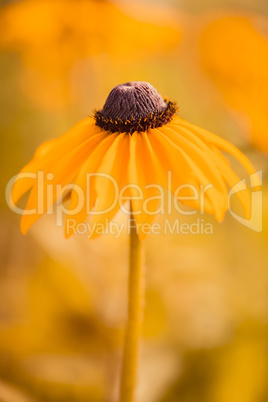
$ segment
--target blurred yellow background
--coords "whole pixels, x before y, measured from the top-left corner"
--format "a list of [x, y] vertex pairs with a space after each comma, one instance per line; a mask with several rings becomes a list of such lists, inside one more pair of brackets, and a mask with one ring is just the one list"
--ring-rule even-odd
[[0, 69], [1, 193], [0, 342], [0, 402], [96, 402], [117, 400], [123, 338], [127, 312], [128, 240], [126, 233], [118, 239], [107, 235], [91, 241], [81, 236], [74, 236], [67, 241], [51, 216], [43, 216], [26, 237], [19, 233], [19, 217], [9, 210], [4, 197], [6, 184], [32, 156], [35, 149], [41, 142], [62, 134], [75, 123], [102, 106], [108, 93], [115, 85], [128, 81], [147, 81], [154, 85], [162, 95], [177, 100], [182, 117], [227, 139], [239, 147], [249, 158], [257, 169], [263, 171], [263, 229], [260, 234], [244, 227], [228, 214], [221, 225], [206, 216], [201, 218], [213, 224], [213, 235], [152, 235], [144, 242], [145, 280], [146, 286], [144, 319], [137, 394], [137, 402], [268, 402], [268, 215], [267, 211], [268, 189], [267, 171], [268, 137], [268, 8], [266, 0], [204, 0], [134, 1], [76, 0], [23, 0], [19, 1], [0, 1]]

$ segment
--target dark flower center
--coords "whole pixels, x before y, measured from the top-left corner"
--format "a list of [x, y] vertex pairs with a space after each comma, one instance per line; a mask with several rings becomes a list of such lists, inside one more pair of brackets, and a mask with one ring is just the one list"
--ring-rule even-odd
[[151, 128], [156, 128], [168, 123], [176, 112], [178, 108], [175, 102], [168, 101], [163, 99], [155, 88], [150, 84], [146, 82], [138, 82], [134, 81], [119, 85], [112, 89], [106, 100], [103, 109], [95, 112], [94, 116], [96, 121], [96, 125], [108, 132], [128, 132], [132, 134], [136, 131], [146, 131]]

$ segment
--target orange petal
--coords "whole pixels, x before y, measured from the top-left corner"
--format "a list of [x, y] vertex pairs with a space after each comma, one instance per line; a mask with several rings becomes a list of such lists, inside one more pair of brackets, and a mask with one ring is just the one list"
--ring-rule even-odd
[[[158, 176], [161, 181], [161, 185], [168, 190], [174, 195], [178, 188], [179, 189], [180, 201], [184, 204], [198, 210], [204, 207], [204, 212], [213, 213], [213, 209], [211, 203], [207, 197], [203, 207], [201, 207], [200, 202], [201, 202], [200, 185], [194, 176], [190, 174], [189, 165], [181, 152], [178, 152], [178, 149], [171, 144], [162, 133], [155, 130], [148, 130], [148, 138], [151, 144], [155, 157], [157, 160], [158, 172]], [[192, 187], [198, 192], [198, 197], [194, 199]], [[185, 200], [181, 197], [188, 197]]]
[[[184, 138], [188, 139], [194, 143], [202, 149], [214, 163], [219, 172], [230, 188], [237, 184], [241, 180], [233, 171], [230, 166], [227, 160], [215, 146], [210, 147], [195, 134], [188, 129], [184, 127], [179, 127], [171, 124], [170, 127], [176, 127], [179, 132]], [[251, 205], [250, 193], [249, 193], [248, 189], [235, 193], [240, 200], [243, 206], [247, 220], [250, 217]]]
[[74, 150], [74, 148], [81, 146], [85, 142], [89, 140], [93, 136], [101, 132], [99, 128], [93, 124], [93, 120], [91, 117], [82, 120], [66, 133], [58, 138], [47, 141], [38, 147], [33, 158], [20, 172], [21, 179], [16, 181], [12, 189], [12, 198], [15, 205], [21, 197], [33, 186], [33, 181], [28, 179], [23, 179], [25, 173], [37, 174], [38, 171], [47, 170], [47, 171], [52, 170], [53, 172], [53, 167], [57, 162], [60, 156], [68, 153]]
[[188, 171], [195, 176], [199, 183], [201, 185], [205, 188], [212, 185], [213, 187], [209, 188], [205, 194], [209, 199], [213, 206], [215, 219], [221, 221], [227, 208], [227, 191], [226, 186], [214, 163], [207, 155], [207, 154], [190, 141], [187, 140], [170, 128], [166, 127], [161, 127], [158, 131], [162, 133], [173, 147], [173, 151], [183, 155], [188, 164], [188, 169], [185, 173], [187, 178]]
[[76, 193], [72, 192], [71, 200], [69, 208], [69, 212], [66, 217], [65, 222], [65, 236], [68, 237], [74, 233], [68, 233], [68, 220], [71, 219], [75, 222], [75, 226], [85, 221], [87, 217], [89, 212], [93, 207], [95, 203], [96, 199], [96, 192], [94, 184], [95, 180], [91, 178], [88, 182], [88, 174], [92, 173], [96, 173], [101, 162], [104, 156], [116, 138], [119, 133], [108, 134], [104, 131], [104, 138], [96, 147], [82, 167], [77, 177], [75, 182], [75, 186], [78, 186], [82, 191], [85, 196], [86, 201], [82, 207], [75, 213], [70, 211], [74, 211], [77, 202]]
[[[129, 140], [130, 134], [126, 133], [118, 134], [113, 143], [106, 153], [98, 169], [98, 174], [105, 175], [96, 177], [95, 185], [97, 196], [97, 204], [90, 222], [92, 227], [97, 227], [96, 224], [100, 225], [104, 228], [117, 212], [120, 206], [118, 202], [118, 197], [121, 191], [128, 182], [128, 174], [127, 176], [129, 159]], [[98, 236], [97, 232], [93, 230], [92, 239]], [[100, 214], [98, 214], [103, 211], [107, 211]]]
[[[254, 168], [246, 156], [240, 151], [232, 144], [226, 140], [204, 129], [190, 123], [182, 119], [178, 116], [173, 120], [174, 124], [188, 128], [190, 130], [200, 138], [209, 144], [214, 145], [223, 151], [227, 152], [238, 160], [248, 173], [251, 174], [257, 173]], [[254, 186], [260, 185], [260, 182], [256, 177]]]
[[[154, 185], [162, 185], [158, 177], [152, 148], [147, 136], [147, 133], [139, 133], [135, 132], [130, 139], [130, 152], [129, 175], [129, 184], [136, 186], [141, 190], [138, 190], [132, 186], [130, 190], [132, 199], [131, 198], [132, 211], [136, 224], [140, 239], [144, 239], [149, 231], [158, 209], [159, 205], [159, 198], [161, 195], [158, 188]], [[140, 200], [137, 196], [142, 198]]]
[[[57, 161], [54, 166], [52, 166], [51, 171], [43, 170], [43, 174], [44, 182], [40, 182], [36, 181], [31, 191], [26, 208], [21, 220], [21, 231], [25, 234], [32, 225], [40, 218], [42, 214], [46, 213], [49, 208], [61, 197], [62, 193], [60, 190], [66, 185], [72, 183], [78, 172], [81, 166], [88, 157], [97, 144], [105, 137], [106, 133], [105, 132], [95, 135], [77, 147]], [[31, 210], [36, 208], [36, 213], [29, 215], [27, 211]], [[53, 175], [51, 180], [47, 179], [49, 172]], [[60, 148], [57, 153], [62, 152]]]

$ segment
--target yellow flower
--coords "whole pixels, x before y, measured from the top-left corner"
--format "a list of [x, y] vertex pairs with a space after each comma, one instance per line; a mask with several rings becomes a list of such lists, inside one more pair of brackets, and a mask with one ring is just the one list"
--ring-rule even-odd
[[[91, 213], [91, 226], [98, 224], [106, 225], [114, 216], [127, 200], [131, 200], [131, 206], [140, 238], [145, 238], [145, 233], [138, 230], [142, 224], [151, 225], [156, 214], [162, 212], [161, 188], [167, 189], [186, 206], [214, 215], [216, 220], [221, 222], [228, 207], [228, 186], [232, 187], [240, 180], [221, 151], [227, 152], [238, 160], [249, 174], [254, 174], [255, 170], [245, 156], [234, 146], [225, 140], [180, 118], [176, 113], [177, 108], [175, 103], [163, 99], [152, 85], [145, 82], [130, 82], [115, 87], [110, 93], [102, 110], [96, 111], [94, 115], [83, 120], [61, 137], [46, 142], [38, 148], [33, 158], [22, 170], [13, 187], [12, 198], [15, 205], [22, 195], [30, 190], [28, 202], [21, 221], [21, 229], [24, 234], [62, 195], [66, 189], [61, 187], [74, 183], [65, 228], [67, 238], [71, 233], [67, 229], [68, 219], [74, 220], [76, 225], [83, 223]], [[236, 193], [244, 208], [246, 219], [250, 217], [250, 196], [247, 189]], [[41, 192], [42, 210], [38, 210], [40, 201], [40, 185], [35, 176], [39, 172], [44, 172]], [[28, 211], [36, 208], [37, 212], [29, 214]], [[23, 178], [29, 171], [32, 176]], [[84, 194], [90, 194], [89, 198], [84, 198]], [[95, 230], [92, 237], [99, 235]], [[56, 191], [59, 185], [62, 191]]]
[[[45, 0], [25, 0], [6, 5], [0, 12], [1, 37], [0, 42], [1, 46], [19, 53], [23, 61], [21, 72], [20, 83], [23, 90], [36, 106], [48, 109], [56, 109], [71, 102], [76, 101], [73, 87], [76, 82], [80, 82], [81, 78], [82, 62], [87, 62], [90, 57], [100, 55], [105, 58], [106, 68], [117, 63], [121, 64], [140, 60], [158, 52], [167, 51], [173, 48], [180, 42], [181, 32], [168, 16], [164, 17], [159, 21], [146, 22], [133, 18], [108, 1], [72, 0], [59, 0], [55, 1]], [[143, 15], [142, 7], [139, 15]]]
[[[245, 120], [251, 134], [251, 141], [253, 145], [262, 150], [268, 151], [268, 104], [267, 100], [268, 86], [268, 42], [267, 38], [261, 31], [261, 20], [246, 16], [225, 16], [216, 19], [205, 27], [200, 37], [200, 52], [202, 65], [204, 69], [221, 93], [228, 105], [239, 113], [239, 117]], [[263, 25], [267, 24], [267, 20], [263, 19]]]

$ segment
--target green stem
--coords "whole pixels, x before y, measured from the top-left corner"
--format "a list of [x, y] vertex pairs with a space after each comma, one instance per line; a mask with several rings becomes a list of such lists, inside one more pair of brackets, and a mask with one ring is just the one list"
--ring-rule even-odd
[[129, 300], [128, 309], [128, 320], [126, 329], [124, 349], [123, 364], [121, 382], [121, 402], [132, 402], [134, 399], [135, 385], [137, 366], [137, 358], [141, 324], [141, 314], [142, 280], [141, 257], [141, 244], [135, 227], [132, 212], [131, 215], [131, 219], [133, 223], [133, 228], [131, 224], [130, 239], [129, 264], [129, 273], [128, 288], [129, 292], [128, 296]]

